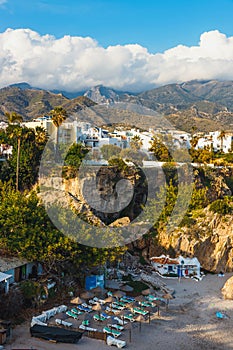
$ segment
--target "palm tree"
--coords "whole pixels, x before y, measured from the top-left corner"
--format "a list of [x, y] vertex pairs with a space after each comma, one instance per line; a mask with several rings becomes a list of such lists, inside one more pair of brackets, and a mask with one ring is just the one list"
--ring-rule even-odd
[[45, 128], [38, 126], [35, 129], [35, 140], [37, 145], [40, 146], [41, 146], [45, 145], [48, 140], [48, 136], [46, 131]]
[[51, 113], [53, 123], [56, 128], [55, 145], [55, 152], [56, 152], [55, 156], [57, 157], [58, 156], [58, 152], [59, 134], [59, 128], [66, 119], [67, 118], [67, 114], [66, 110], [62, 107], [55, 107], [54, 109], [50, 111], [50, 115]]
[[[19, 170], [20, 152], [20, 148], [22, 132], [22, 128], [18, 126], [13, 129], [12, 129], [10, 134], [10, 138], [16, 137], [17, 139], [17, 156], [16, 175], [16, 190], [20, 189], [19, 188]], [[15, 112], [6, 112], [5, 115], [7, 117], [9, 125], [10, 124], [18, 124], [22, 122], [23, 121], [23, 117], [19, 114]]]
[[222, 154], [223, 152], [223, 141], [226, 136], [226, 132], [223, 130], [221, 130], [219, 134], [218, 139], [220, 139], [221, 143], [221, 148], [220, 149]]
[[139, 150], [143, 144], [143, 143], [139, 135], [136, 135], [131, 139], [130, 144], [131, 148], [135, 150]]
[[12, 113], [6, 112], [5, 115], [7, 117], [8, 121], [9, 124], [13, 124], [17, 123], [17, 124], [22, 122], [23, 120], [22, 116], [18, 114], [15, 112], [10, 112]]
[[17, 138], [17, 155], [16, 172], [16, 189], [18, 192], [19, 188], [19, 170], [20, 158], [20, 154], [21, 140], [23, 133], [23, 128], [17, 125], [13, 126], [12, 127], [9, 131], [9, 138], [14, 139], [12, 138]]

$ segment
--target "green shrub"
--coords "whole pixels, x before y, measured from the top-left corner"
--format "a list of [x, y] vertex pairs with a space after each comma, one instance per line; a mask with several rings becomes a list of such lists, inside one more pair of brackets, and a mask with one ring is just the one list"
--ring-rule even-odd
[[232, 213], [232, 206], [229, 202], [228, 196], [223, 199], [219, 199], [211, 203], [210, 208], [211, 211], [219, 214], [224, 215]]
[[190, 217], [187, 215], [186, 214], [180, 223], [179, 226], [182, 227], [186, 226], [188, 227], [192, 227], [194, 224], [195, 226], [196, 220], [191, 217]]

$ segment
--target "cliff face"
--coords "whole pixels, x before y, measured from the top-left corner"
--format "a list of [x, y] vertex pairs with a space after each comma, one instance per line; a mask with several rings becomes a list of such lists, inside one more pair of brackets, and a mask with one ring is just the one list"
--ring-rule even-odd
[[[148, 261], [150, 257], [162, 254], [168, 254], [173, 257], [180, 254], [191, 257], [196, 256], [199, 260], [203, 268], [209, 271], [215, 272], [224, 271], [233, 271], [233, 218], [231, 214], [219, 214], [210, 210], [210, 205], [202, 209], [194, 210], [190, 213], [192, 219], [191, 224], [185, 224], [168, 232], [165, 224], [160, 225], [154, 237], [149, 236], [133, 243], [130, 249], [136, 249], [141, 251], [143, 257]], [[208, 203], [211, 203], [219, 199], [223, 199], [227, 196], [232, 196], [232, 186], [231, 182], [232, 176], [232, 169], [217, 169], [206, 174], [201, 171], [197, 172], [195, 180], [196, 188], [207, 188], [206, 194]]]
[[144, 256], [150, 257], [162, 253], [160, 252], [170, 253], [173, 255], [181, 254], [187, 256], [196, 256], [199, 260], [203, 268], [209, 271], [217, 272], [222, 271], [233, 271], [233, 219], [231, 215], [222, 216], [218, 214], [214, 214], [207, 209], [205, 209], [197, 220], [196, 224], [190, 228], [184, 227], [180, 228], [168, 233], [165, 229], [160, 231], [156, 239], [144, 248]]
[[[184, 225], [175, 229], [171, 232], [167, 232], [165, 224], [160, 225], [155, 236], [150, 235], [134, 242], [128, 246], [131, 250], [135, 249], [141, 252], [144, 258], [149, 261], [149, 258], [164, 253], [173, 256], [180, 254], [187, 256], [196, 256], [204, 269], [215, 272], [224, 271], [233, 271], [233, 217], [229, 214], [221, 214], [215, 213], [208, 207], [196, 210], [191, 213], [193, 221], [188, 225]], [[147, 192], [147, 184], [143, 175], [134, 170], [124, 174], [113, 167], [106, 167], [98, 171], [95, 184], [91, 184], [91, 171], [82, 178], [71, 179], [67, 180], [63, 179], [63, 189], [68, 195], [68, 202], [93, 225], [127, 226], [140, 212], [146, 200]], [[221, 199], [232, 194], [233, 175], [231, 169], [215, 170], [211, 172], [207, 169], [208, 174], [203, 174], [203, 170], [197, 172], [195, 179], [196, 188], [207, 188], [207, 193], [208, 203]], [[116, 185], [120, 180], [127, 180], [130, 186], [125, 186], [121, 195], [121, 204], [124, 210], [111, 210], [107, 214], [101, 203], [112, 198], [117, 198], [118, 192]], [[154, 187], [162, 184], [162, 176], [158, 172]], [[129, 196], [133, 187], [133, 193], [132, 197]], [[152, 172], [149, 176], [153, 177], [155, 174]], [[53, 182], [57, 182], [54, 177]], [[98, 193], [92, 192], [97, 190]]]
[[118, 220], [126, 216], [131, 221], [141, 213], [142, 209], [142, 205], [146, 202], [147, 194], [147, 184], [142, 172], [133, 167], [127, 169], [127, 174], [115, 167], [105, 167], [107, 166], [94, 169], [93, 167], [89, 169], [78, 178], [66, 180], [63, 181], [64, 190], [68, 193], [72, 194], [71, 198], [75, 199], [73, 202], [78, 212], [90, 216], [95, 217], [103, 223], [109, 225]]

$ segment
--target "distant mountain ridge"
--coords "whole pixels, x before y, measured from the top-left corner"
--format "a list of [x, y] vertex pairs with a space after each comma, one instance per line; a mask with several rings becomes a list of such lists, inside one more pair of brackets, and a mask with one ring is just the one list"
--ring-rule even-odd
[[46, 90], [30, 88], [25, 88], [25, 84], [23, 87], [14, 86], [10, 86], [5, 88], [0, 89], [0, 118], [5, 121], [5, 113], [14, 111], [20, 114], [24, 117], [24, 120], [30, 120], [41, 115], [45, 115], [49, 113], [55, 106], [64, 106], [67, 110], [68, 113], [73, 113], [78, 111], [85, 107], [95, 106], [94, 102], [83, 96], [76, 97], [76, 98], [71, 100], [64, 96], [60, 93], [56, 94]]
[[113, 89], [100, 86], [96, 86], [85, 93], [85, 96], [88, 96], [97, 103], [103, 103], [126, 102], [144, 106], [166, 116], [169, 121], [178, 128], [189, 132], [194, 127], [201, 131], [210, 131], [218, 128], [233, 129], [233, 81], [221, 82], [209, 80], [194, 80], [185, 83], [164, 85], [160, 87], [137, 94], [123, 93], [119, 93]]
[[[23, 116], [28, 120], [42, 114], [46, 114], [53, 108], [58, 105], [64, 106], [70, 114], [83, 108], [94, 106], [96, 103], [107, 106], [112, 104], [121, 102], [143, 106], [166, 116], [177, 128], [189, 131], [195, 126], [204, 131], [216, 130], [216, 128], [233, 129], [233, 81], [198, 80], [194, 80], [178, 84], [172, 84], [166, 85], [150, 90], [136, 94], [128, 92], [120, 91], [101, 85], [96, 86], [86, 91], [69, 92], [57, 90], [49, 91], [33, 87], [24, 82], [15, 84], [5, 88], [0, 89], [0, 117], [4, 118], [5, 111], [15, 111]], [[133, 124], [133, 120], [129, 120], [129, 124]], [[111, 113], [109, 108], [108, 113]]]
[[135, 94], [126, 92], [116, 90], [102, 85], [98, 85], [94, 87], [93, 87], [85, 92], [84, 95], [85, 96], [89, 98], [95, 102], [99, 104], [102, 103], [110, 103], [108, 104], [124, 101], [131, 96], [135, 96], [133, 95]]

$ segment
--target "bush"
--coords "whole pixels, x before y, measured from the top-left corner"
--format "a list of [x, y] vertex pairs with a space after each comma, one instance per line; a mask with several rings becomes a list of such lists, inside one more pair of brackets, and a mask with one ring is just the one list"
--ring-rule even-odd
[[1, 318], [10, 319], [19, 317], [22, 313], [22, 311], [24, 307], [24, 298], [21, 291], [16, 289], [10, 289], [10, 291], [2, 296], [0, 302]]
[[223, 199], [219, 199], [211, 203], [210, 208], [211, 211], [219, 214], [224, 215], [232, 213], [232, 206], [229, 202], [228, 196]]
[[39, 282], [35, 282], [30, 280], [25, 280], [27, 281], [23, 281], [20, 285], [20, 289], [24, 298], [25, 302], [27, 306], [35, 305], [35, 306], [40, 303], [41, 300], [44, 299], [44, 298], [46, 294], [45, 289]]
[[108, 160], [112, 157], [114, 156], [118, 156], [120, 154], [121, 150], [121, 148], [115, 145], [109, 144], [111, 145], [103, 145], [100, 149], [104, 159], [107, 160]]
[[195, 219], [187, 215], [186, 214], [180, 223], [179, 226], [182, 227], [186, 226], [189, 227], [193, 227], [191, 226], [195, 225], [196, 221]]

